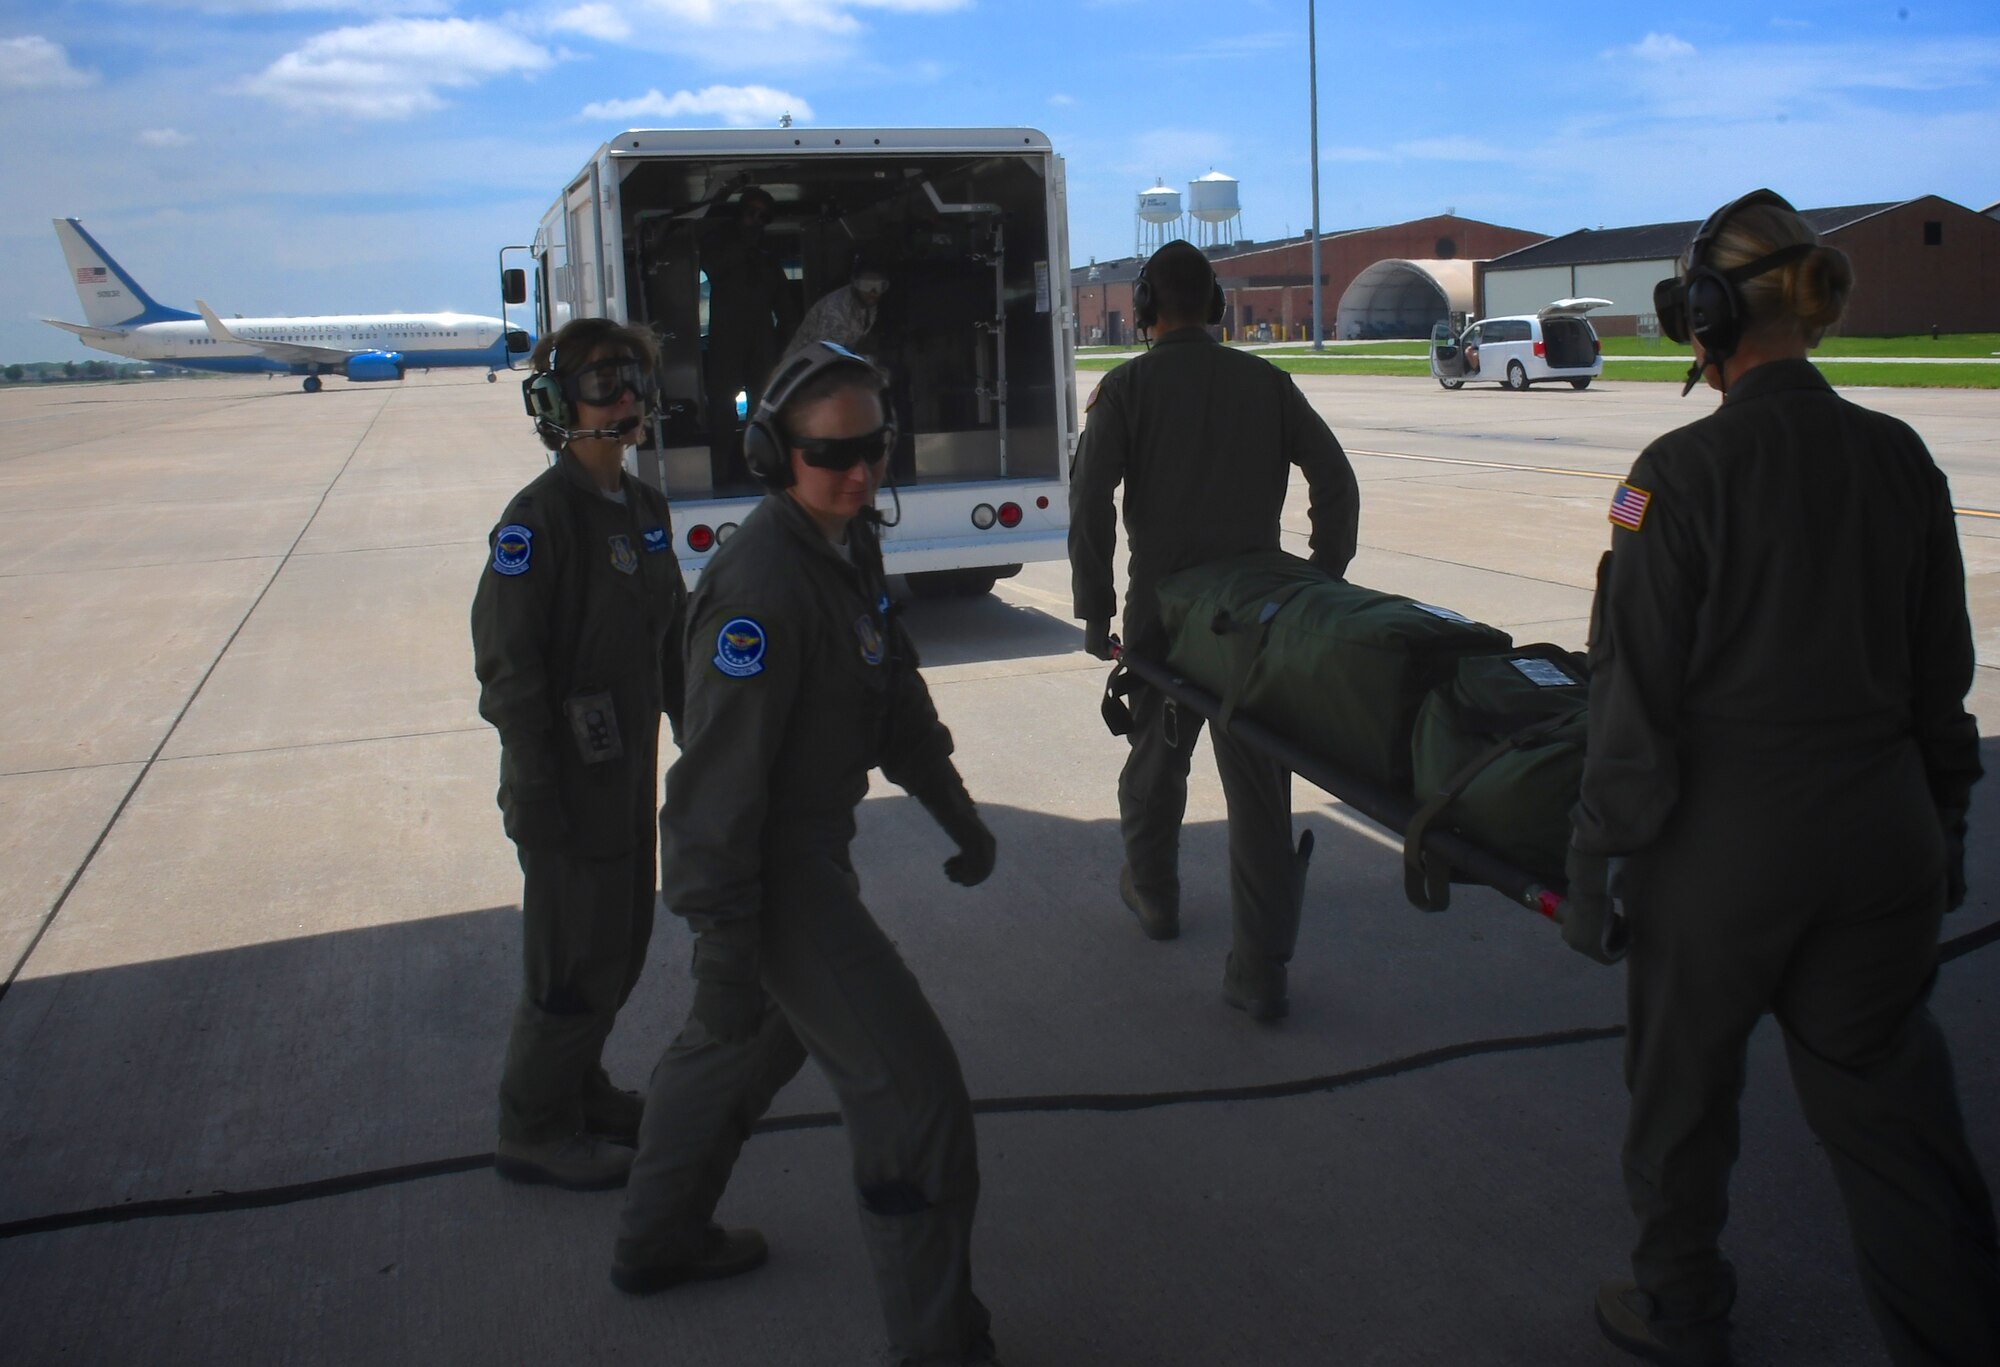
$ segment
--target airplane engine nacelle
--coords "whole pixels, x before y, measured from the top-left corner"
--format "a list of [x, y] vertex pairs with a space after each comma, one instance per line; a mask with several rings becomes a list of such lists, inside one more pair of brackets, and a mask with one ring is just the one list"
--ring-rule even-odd
[[399, 381], [404, 378], [405, 368], [402, 353], [381, 351], [356, 354], [345, 363], [344, 372], [347, 379], [354, 382]]

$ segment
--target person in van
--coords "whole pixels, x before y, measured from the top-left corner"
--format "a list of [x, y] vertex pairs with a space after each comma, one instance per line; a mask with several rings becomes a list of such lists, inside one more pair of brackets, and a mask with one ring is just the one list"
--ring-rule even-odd
[[780, 259], [768, 241], [767, 230], [776, 212], [776, 200], [766, 191], [752, 185], [736, 198], [733, 217], [725, 218], [703, 236], [700, 251], [701, 266], [709, 281], [709, 326], [704, 356], [704, 375], [710, 445], [711, 486], [716, 494], [755, 490], [743, 465], [737, 395], [746, 394], [745, 413], [756, 411], [762, 381], [779, 359], [781, 343], [796, 330], [800, 313]]

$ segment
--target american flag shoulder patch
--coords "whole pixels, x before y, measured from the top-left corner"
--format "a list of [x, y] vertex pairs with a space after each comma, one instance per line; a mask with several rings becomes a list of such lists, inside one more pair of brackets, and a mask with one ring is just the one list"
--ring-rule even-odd
[[1652, 496], [1649, 492], [1621, 482], [1614, 493], [1608, 515], [1611, 522], [1635, 532], [1641, 529]]

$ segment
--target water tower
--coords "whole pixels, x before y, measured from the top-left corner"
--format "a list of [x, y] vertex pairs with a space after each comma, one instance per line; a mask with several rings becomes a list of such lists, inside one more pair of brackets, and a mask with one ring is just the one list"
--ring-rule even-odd
[[1146, 257], [1169, 241], [1181, 236], [1182, 209], [1180, 193], [1161, 182], [1139, 193], [1137, 198], [1135, 228], [1135, 256]]
[[1239, 182], [1234, 178], [1214, 170], [1189, 184], [1188, 216], [1198, 224], [1196, 246], [1207, 247], [1232, 244], [1241, 232], [1239, 193]]

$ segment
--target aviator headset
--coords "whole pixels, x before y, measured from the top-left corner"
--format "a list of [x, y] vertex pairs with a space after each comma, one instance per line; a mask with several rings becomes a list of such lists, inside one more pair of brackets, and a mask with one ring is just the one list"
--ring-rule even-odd
[[[1719, 368], [1739, 347], [1748, 318], [1741, 286], [1744, 282], [1802, 258], [1814, 248], [1812, 243], [1796, 243], [1734, 268], [1722, 271], [1709, 264], [1707, 259], [1724, 227], [1737, 212], [1758, 205], [1769, 205], [1796, 213], [1789, 201], [1768, 189], [1757, 189], [1714, 211], [1700, 228], [1683, 257], [1680, 271], [1654, 285], [1655, 312], [1663, 333], [1683, 346], [1698, 338], [1704, 348], [1707, 363]], [[1700, 377], [1705, 364], [1697, 362], [1690, 367], [1683, 390], [1684, 397]]]
[[885, 416], [890, 410], [887, 375], [870, 360], [836, 343], [816, 340], [792, 353], [773, 375], [743, 432], [744, 461], [750, 473], [771, 489], [783, 489], [794, 481], [788, 453], [796, 446], [807, 464], [830, 470], [848, 470], [859, 460], [877, 461], [894, 449], [897, 433], [893, 420], [886, 417], [881, 429], [851, 439], [799, 440], [787, 436], [778, 416], [790, 399], [817, 377], [835, 368], [849, 367], [864, 371], [881, 397]]
[[[1167, 248], [1163, 247], [1141, 266], [1133, 285], [1133, 319], [1135, 328], [1151, 333], [1158, 320], [1158, 303], [1157, 292], [1148, 275], [1151, 266]], [[1206, 323], [1212, 326], [1221, 323], [1225, 313], [1226, 298], [1212, 267], [1203, 256], [1203, 263], [1209, 272], [1211, 287]], [[1198, 250], [1189, 245], [1190, 252]]]
[[[642, 363], [631, 357], [613, 357], [585, 366], [567, 378], [558, 373], [558, 353], [551, 351], [547, 370], [539, 370], [522, 381], [523, 404], [538, 430], [563, 442], [578, 438], [621, 438], [641, 426], [654, 407], [654, 389]], [[616, 402], [628, 391], [638, 395], [644, 407], [642, 414], [621, 420], [615, 427], [604, 429], [575, 429], [578, 402], [604, 407]]]

